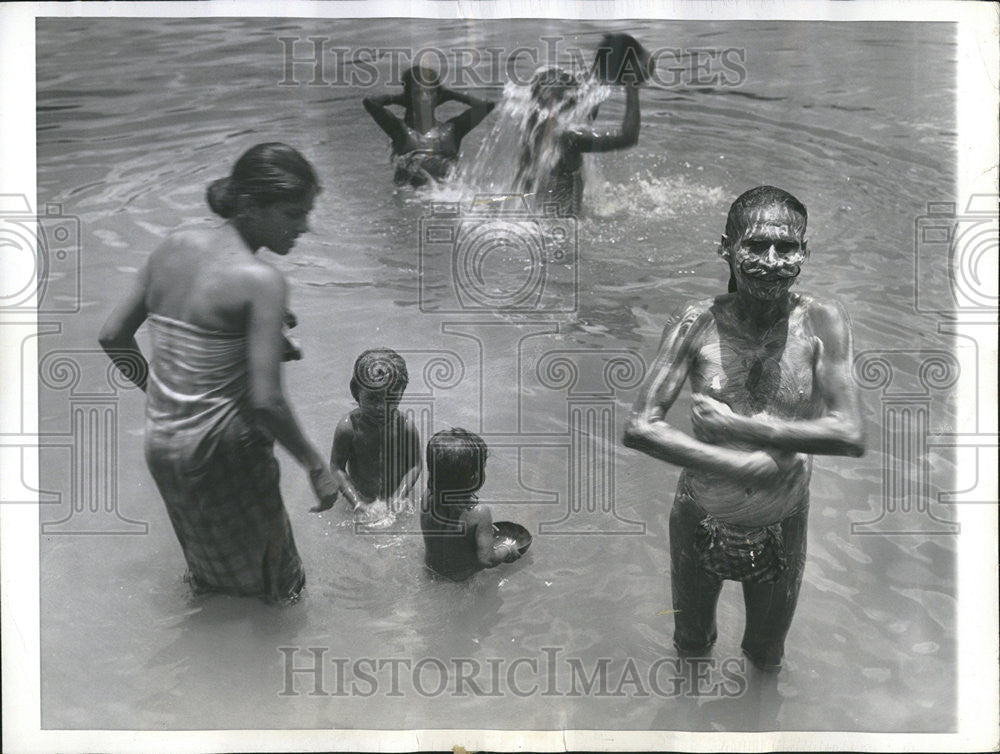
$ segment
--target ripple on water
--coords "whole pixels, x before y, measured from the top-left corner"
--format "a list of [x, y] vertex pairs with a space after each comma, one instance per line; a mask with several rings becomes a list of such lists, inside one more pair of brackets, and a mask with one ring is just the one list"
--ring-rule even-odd
[[889, 668], [879, 667], [862, 668], [862, 675], [868, 679], [880, 683], [887, 681], [891, 676], [891, 671]]

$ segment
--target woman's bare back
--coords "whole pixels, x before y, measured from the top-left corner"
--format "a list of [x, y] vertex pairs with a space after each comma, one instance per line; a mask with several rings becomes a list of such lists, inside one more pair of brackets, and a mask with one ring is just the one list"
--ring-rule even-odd
[[185, 322], [208, 330], [242, 332], [246, 330], [247, 310], [255, 280], [280, 274], [275, 268], [255, 257], [231, 227], [223, 227], [209, 230], [186, 231], [175, 234], [150, 257], [148, 269], [149, 279], [146, 306], [149, 312]]

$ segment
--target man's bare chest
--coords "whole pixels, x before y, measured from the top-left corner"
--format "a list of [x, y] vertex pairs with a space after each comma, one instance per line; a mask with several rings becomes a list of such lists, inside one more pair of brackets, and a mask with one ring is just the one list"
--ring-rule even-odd
[[697, 351], [691, 377], [692, 391], [704, 393], [726, 403], [737, 413], [751, 415], [763, 412], [788, 418], [810, 418], [816, 410], [814, 377], [815, 345], [812, 338], [799, 326], [774, 334], [750, 337], [732, 329], [717, 328], [707, 336]]

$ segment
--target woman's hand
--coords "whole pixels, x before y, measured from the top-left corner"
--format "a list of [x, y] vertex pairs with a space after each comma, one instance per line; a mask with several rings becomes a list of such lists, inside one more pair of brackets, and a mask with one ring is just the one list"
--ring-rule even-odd
[[314, 493], [319, 501], [319, 505], [312, 507], [310, 512], [321, 512], [332, 508], [337, 499], [340, 489], [340, 485], [326, 464], [309, 471], [310, 482]]
[[725, 444], [726, 440], [732, 441], [735, 437], [739, 416], [735, 414], [729, 406], [724, 403], [704, 394], [696, 393], [692, 396], [691, 418], [694, 436], [700, 441], [712, 444]]
[[297, 340], [285, 334], [284, 339], [284, 344], [282, 356], [282, 361], [290, 361], [301, 360], [303, 356], [301, 348]]

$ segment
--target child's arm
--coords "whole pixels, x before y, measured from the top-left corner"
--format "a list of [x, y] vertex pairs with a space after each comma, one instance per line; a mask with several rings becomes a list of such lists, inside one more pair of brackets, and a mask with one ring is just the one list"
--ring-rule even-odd
[[467, 526], [475, 527], [475, 536], [477, 551], [477, 555], [480, 565], [486, 568], [491, 568], [516, 559], [520, 554], [516, 549], [500, 557], [494, 547], [494, 531], [490, 509], [484, 505], [477, 505], [463, 515]]
[[390, 138], [395, 146], [399, 145], [405, 136], [405, 125], [398, 117], [385, 108], [389, 105], [397, 104], [402, 106], [405, 102], [400, 95], [378, 95], [380, 96], [367, 97], [363, 99], [363, 105], [366, 110], [379, 126]]
[[484, 505], [477, 505], [463, 514], [466, 526], [474, 527], [477, 552], [477, 557], [481, 566], [489, 569], [501, 563], [494, 557], [492, 516], [488, 507]]
[[467, 105], [469, 109], [449, 121], [452, 125], [455, 138], [459, 142], [494, 109], [496, 103], [491, 101], [453, 90], [445, 90], [445, 98]]
[[404, 434], [407, 450], [407, 458], [411, 460], [412, 464], [402, 477], [390, 500], [394, 504], [399, 504], [409, 495], [416, 484], [422, 470], [421, 445], [418, 431], [411, 421], [405, 418]]
[[330, 464], [331, 470], [340, 485], [340, 490], [355, 511], [359, 507], [361, 499], [347, 472], [347, 466], [353, 453], [353, 429], [349, 414], [338, 423], [336, 428], [332, 447]]

